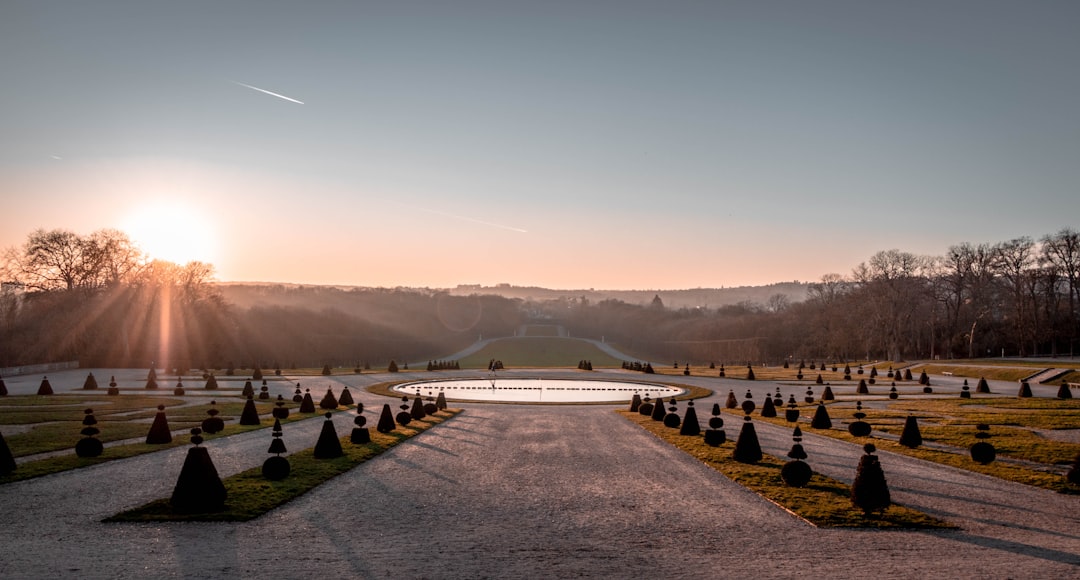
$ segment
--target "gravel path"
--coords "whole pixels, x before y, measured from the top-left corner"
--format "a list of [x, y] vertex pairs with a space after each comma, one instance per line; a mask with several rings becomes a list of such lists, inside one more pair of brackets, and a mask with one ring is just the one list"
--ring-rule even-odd
[[[330, 578], [742, 577], [871, 576], [883, 578], [1080, 578], [1080, 500], [887, 453], [881, 459], [895, 499], [962, 525], [960, 532], [888, 532], [816, 529], [784, 512], [615, 414], [610, 406], [466, 405], [466, 413], [411, 440], [257, 520], [243, 524], [102, 524], [101, 518], [170, 493], [187, 449], [179, 448], [0, 487], [0, 577], [187, 578], [325, 577]], [[263, 462], [270, 434], [262, 430], [207, 444], [220, 473], [227, 475]], [[853, 476], [859, 447], [808, 433], [805, 443], [814, 469], [847, 481]], [[295, 451], [314, 443], [322, 419], [286, 425], [285, 443]], [[789, 430], [757, 422], [765, 451], [782, 454], [791, 446]], [[729, 385], [742, 394], [747, 382], [690, 379], [718, 390], [716, 396], [698, 403], [699, 412], [726, 395]], [[385, 399], [351, 389], [365, 404], [370, 426]], [[342, 435], [351, 425], [352, 413], [339, 413], [334, 420]], [[375, 378], [362, 376], [333, 378], [356, 387]], [[775, 385], [763, 382], [751, 388], [760, 393], [775, 391]], [[727, 421], [729, 436], [735, 436], [738, 421]]]

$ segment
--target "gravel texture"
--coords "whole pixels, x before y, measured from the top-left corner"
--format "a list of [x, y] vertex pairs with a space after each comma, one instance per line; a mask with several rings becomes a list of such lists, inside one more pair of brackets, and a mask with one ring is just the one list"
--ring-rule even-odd
[[[187, 449], [178, 448], [0, 487], [0, 578], [74, 577], [85, 578], [533, 578], [726, 577], [1031, 578], [1080, 578], [1080, 499], [886, 453], [881, 458], [895, 500], [961, 525], [961, 531], [899, 532], [817, 529], [792, 516], [612, 412], [613, 406], [472, 405], [461, 415], [414, 438], [255, 521], [241, 524], [103, 524], [101, 518], [170, 494]], [[206, 444], [223, 477], [263, 462], [270, 439], [268, 429]], [[818, 436], [806, 429], [807, 460], [815, 470], [850, 482], [861, 450], [858, 446]], [[385, 399], [354, 388], [387, 376], [334, 376], [335, 392], [345, 383], [364, 404], [371, 427]], [[716, 389], [714, 397], [697, 403], [700, 415], [734, 388], [742, 399], [746, 381], [671, 377], [675, 380]], [[286, 425], [284, 440], [294, 452], [315, 443], [322, 418]], [[765, 452], [784, 454], [791, 444], [789, 430], [757, 422]], [[338, 413], [334, 421], [343, 436], [351, 426], [352, 413]], [[764, 381], [750, 386], [758, 400], [777, 386]], [[727, 420], [729, 438], [735, 437], [738, 421]]]

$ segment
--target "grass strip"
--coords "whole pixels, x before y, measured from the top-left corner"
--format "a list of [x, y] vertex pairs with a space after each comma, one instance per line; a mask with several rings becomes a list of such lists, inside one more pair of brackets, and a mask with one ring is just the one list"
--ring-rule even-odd
[[[974, 435], [975, 431], [970, 424], [941, 427], [925, 424], [933, 420], [929, 417], [919, 417], [920, 431], [924, 440], [955, 446], [955, 451], [922, 446], [913, 448], [900, 445], [897, 441], [876, 437], [853, 437], [840, 422], [850, 419], [835, 416], [840, 409], [834, 409], [830, 406], [832, 421], [837, 427], [826, 429], [814, 429], [809, 427], [809, 420], [813, 413], [805, 406], [800, 406], [802, 413], [799, 425], [807, 432], [861, 445], [872, 441], [879, 449], [998, 478], [1008, 481], [1039, 487], [1066, 494], [1080, 494], [1080, 487], [1069, 484], [1063, 475], [1017, 464], [998, 461], [985, 465], [974, 462], [967, 453], [967, 448], [976, 441]], [[1031, 461], [1042, 458], [1047, 454], [1025, 454], [1021, 445], [1031, 444], [1016, 440], [1015, 434], [1003, 427], [995, 427], [989, 432], [994, 435], [988, 442], [1003, 446], [999, 451], [999, 457], [1011, 456]], [[874, 429], [898, 435], [902, 430], [903, 419], [897, 419], [889, 424], [878, 423], [886, 416], [868, 410], [868, 420]], [[1074, 449], [1076, 445], [1043, 440], [1039, 445], [1057, 454], [1060, 460], [1061, 449]], [[754, 421], [764, 421], [789, 428], [793, 426], [781, 417], [764, 418], [754, 415]], [[725, 408], [725, 413], [742, 418], [743, 413]], [[1055, 467], [1048, 464], [1047, 469]]]
[[172, 514], [169, 498], [163, 498], [107, 518], [105, 522], [219, 521], [240, 522], [249, 521], [298, 497], [330, 479], [346, 472], [392, 447], [460, 413], [460, 409], [448, 409], [418, 420], [411, 421], [407, 427], [398, 426], [394, 431], [384, 434], [371, 429], [371, 444], [353, 445], [348, 436], [341, 439], [344, 456], [332, 459], [314, 459], [312, 447], [288, 456], [291, 467], [290, 475], [282, 481], [270, 481], [263, 478], [260, 465], [222, 480], [227, 492], [226, 508], [224, 512], [201, 514]]
[[733, 441], [717, 447], [707, 446], [701, 436], [681, 436], [676, 429], [669, 428], [649, 417], [623, 410], [617, 412], [662, 440], [689, 454], [730, 479], [818, 527], [870, 528], [875, 529], [956, 529], [954, 525], [921, 512], [898, 504], [893, 504], [879, 516], [867, 516], [850, 502], [850, 486], [843, 482], [815, 473], [806, 488], [787, 487], [779, 473], [785, 461], [766, 454], [761, 462], [754, 464], [739, 463], [732, 458]]
[[[189, 437], [173, 435], [173, 442], [162, 444], [154, 444], [136, 443], [105, 447], [101, 456], [90, 458], [81, 458], [74, 454], [47, 458], [18, 464], [17, 469], [11, 473], [0, 477], [0, 485], [91, 466], [110, 461], [127, 458], [190, 444]], [[204, 432], [203, 437], [207, 441], [260, 429], [266, 429], [272, 426], [273, 422], [264, 418], [261, 425], [249, 425], [227, 424], [223, 431], [212, 435]], [[301, 415], [294, 410], [287, 419], [283, 420], [283, 424], [317, 417], [318, 413]], [[144, 437], [149, 429], [149, 424], [144, 424], [140, 428], [137, 436]], [[179, 425], [170, 420], [170, 427], [176, 429]], [[64, 448], [73, 448], [74, 441]], [[190, 425], [197, 426], [198, 422]]]

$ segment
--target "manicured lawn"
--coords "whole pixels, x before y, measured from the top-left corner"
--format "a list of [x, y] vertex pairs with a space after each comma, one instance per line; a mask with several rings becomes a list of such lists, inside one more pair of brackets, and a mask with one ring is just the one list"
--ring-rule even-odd
[[262, 476], [261, 465], [222, 480], [227, 492], [226, 509], [222, 512], [202, 514], [172, 514], [169, 498], [163, 498], [135, 509], [123, 512], [106, 519], [106, 522], [184, 521], [248, 521], [292, 500], [330, 479], [348, 471], [394, 446], [457, 415], [461, 410], [448, 409], [418, 421], [411, 421], [407, 427], [398, 426], [394, 431], [384, 434], [370, 428], [371, 444], [353, 445], [348, 436], [340, 438], [344, 456], [332, 459], [315, 459], [312, 447], [288, 456], [291, 467], [290, 475], [282, 481], [269, 481]]
[[[763, 460], [755, 464], [742, 463], [732, 459], [733, 439], [717, 447], [706, 445], [702, 436], [682, 436], [677, 429], [665, 427], [663, 423], [637, 413], [621, 410], [620, 414], [660, 438], [703, 462], [732, 480], [818, 526], [825, 527], [894, 528], [938, 529], [956, 527], [948, 523], [913, 509], [894, 504], [880, 516], [868, 517], [850, 502], [850, 486], [842, 482], [816, 473], [805, 488], [788, 487], [779, 475], [785, 461], [767, 454]], [[852, 474], [857, 468], [853, 464]]]
[[581, 360], [590, 360], [595, 368], [603, 367], [620, 368], [623, 361], [608, 355], [589, 342], [571, 338], [543, 337], [504, 338], [491, 342], [480, 350], [459, 360], [461, 368], [486, 369], [491, 359], [501, 360], [505, 367], [565, 367], [576, 368]]

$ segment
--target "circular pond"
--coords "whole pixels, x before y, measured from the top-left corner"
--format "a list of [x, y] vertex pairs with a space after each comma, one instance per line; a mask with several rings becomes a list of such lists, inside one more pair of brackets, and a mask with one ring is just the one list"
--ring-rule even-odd
[[647, 395], [652, 398], [677, 396], [687, 392], [683, 388], [651, 383], [590, 380], [533, 378], [503, 378], [491, 379], [473, 378], [410, 382], [394, 386], [391, 390], [407, 395], [436, 396], [441, 392], [449, 399], [485, 402], [533, 402], [546, 403], [629, 402], [635, 393], [643, 398]]

